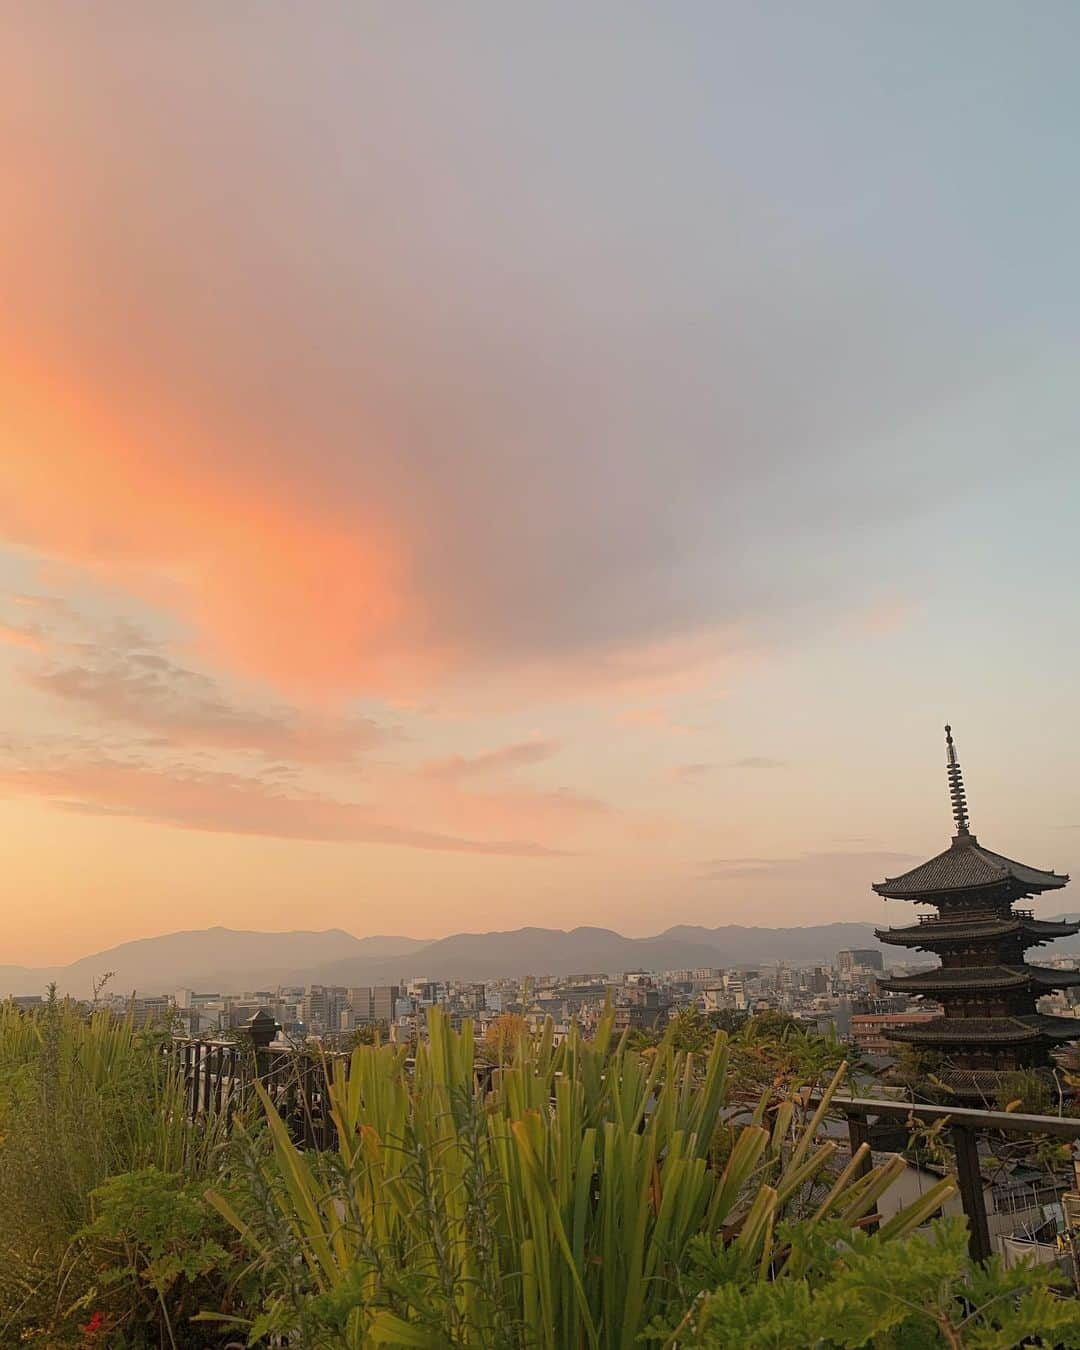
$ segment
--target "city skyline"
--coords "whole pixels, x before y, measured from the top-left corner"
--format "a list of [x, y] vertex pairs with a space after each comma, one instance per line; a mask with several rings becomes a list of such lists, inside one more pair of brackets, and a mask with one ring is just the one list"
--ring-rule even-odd
[[1074, 397], [1080, 196], [1069, 166], [1080, 95], [1070, 66], [1080, 24], [1075, 8], [831, 6], [803, 16], [783, 6], [428, 13], [264, 10], [259, 19], [204, 4], [169, 13], [121, 3], [102, 16], [27, 10], [0, 18], [0, 129], [18, 190], [1, 226], [0, 405], [5, 483], [0, 499], [0, 807], [7, 905], [3, 963], [54, 965], [126, 940], [189, 928], [325, 929], [413, 936], [590, 923], [637, 937], [674, 925], [890, 923], [870, 886], [945, 847], [952, 832], [940, 728], [951, 721], [964, 763], [974, 832], [1004, 854], [1075, 874], [1080, 815], [1075, 776], [1080, 411]]

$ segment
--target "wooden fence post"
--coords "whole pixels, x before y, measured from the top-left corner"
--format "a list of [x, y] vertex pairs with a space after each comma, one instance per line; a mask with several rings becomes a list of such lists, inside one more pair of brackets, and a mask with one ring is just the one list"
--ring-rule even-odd
[[256, 1069], [257, 1077], [261, 1080], [268, 1078], [271, 1067], [270, 1045], [275, 1038], [280, 1027], [273, 1017], [263, 1009], [259, 1009], [245, 1024], [255, 1050]]
[[991, 1245], [985, 1203], [984, 1187], [979, 1165], [977, 1137], [972, 1129], [955, 1125], [949, 1130], [956, 1157], [958, 1182], [962, 1204], [969, 1225], [969, 1250], [973, 1260], [982, 1261], [991, 1255]]

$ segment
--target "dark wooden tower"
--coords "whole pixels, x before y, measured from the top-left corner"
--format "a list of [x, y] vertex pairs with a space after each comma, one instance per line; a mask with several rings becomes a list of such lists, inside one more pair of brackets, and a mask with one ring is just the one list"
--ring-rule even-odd
[[947, 1066], [938, 1075], [958, 1096], [992, 1098], [1003, 1074], [1020, 1069], [1048, 1067], [1053, 1045], [1080, 1038], [1080, 1021], [1040, 1014], [1035, 1006], [1039, 997], [1050, 991], [1080, 984], [1080, 972], [1049, 969], [1026, 964], [1025, 949], [1080, 932], [1080, 923], [1037, 920], [1031, 910], [1013, 908], [1017, 901], [1065, 886], [1069, 877], [1023, 865], [981, 846], [971, 830], [963, 780], [950, 727], [946, 726], [947, 774], [956, 832], [948, 849], [902, 875], [872, 886], [880, 896], [936, 906], [937, 914], [923, 916], [915, 925], [877, 931], [881, 942], [934, 952], [942, 962], [936, 969], [881, 981], [882, 988], [931, 997], [941, 1003], [944, 1014], [929, 1022], [888, 1031], [889, 1038], [943, 1054]]

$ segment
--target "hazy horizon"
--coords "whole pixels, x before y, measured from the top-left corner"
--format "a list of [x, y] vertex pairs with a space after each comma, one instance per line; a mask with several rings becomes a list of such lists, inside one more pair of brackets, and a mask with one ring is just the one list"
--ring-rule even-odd
[[1077, 397], [1080, 190], [1073, 172], [1080, 12], [1075, 6], [788, 4], [406, 8], [113, 4], [100, 9], [17, 7], [0, 15], [0, 133], [15, 187], [0, 227], [0, 446], [0, 824], [4, 847], [3, 963], [53, 966], [174, 925], [436, 934], [586, 923], [640, 936], [678, 924], [792, 926], [891, 917], [868, 889], [949, 843], [942, 724], [953, 722], [976, 833], [993, 850], [1064, 873], [1077, 865], [1079, 403]]

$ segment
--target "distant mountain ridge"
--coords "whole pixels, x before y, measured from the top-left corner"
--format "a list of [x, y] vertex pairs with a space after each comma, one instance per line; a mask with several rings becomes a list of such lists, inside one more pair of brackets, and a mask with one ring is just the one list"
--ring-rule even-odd
[[504, 932], [460, 933], [433, 941], [393, 936], [356, 937], [340, 929], [270, 933], [216, 928], [175, 933], [125, 943], [62, 967], [36, 968], [0, 965], [0, 996], [41, 993], [53, 981], [61, 994], [88, 997], [95, 981], [110, 971], [112, 991], [157, 994], [188, 988], [224, 994], [272, 988], [281, 985], [386, 983], [416, 977], [483, 980], [529, 974], [560, 976], [589, 973], [613, 974], [628, 970], [750, 966], [777, 960], [803, 964], [831, 961], [838, 950], [853, 947], [881, 949], [871, 923], [844, 922], [804, 927], [771, 928], [730, 925], [713, 928], [680, 924], [652, 937], [630, 938], [606, 928], [582, 927], [569, 930], [528, 927]]

